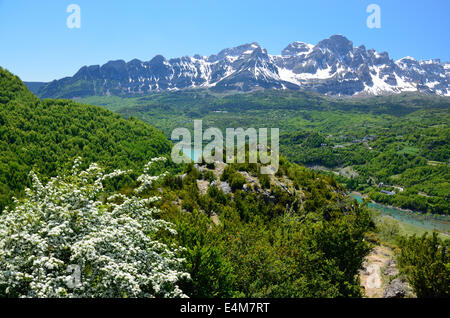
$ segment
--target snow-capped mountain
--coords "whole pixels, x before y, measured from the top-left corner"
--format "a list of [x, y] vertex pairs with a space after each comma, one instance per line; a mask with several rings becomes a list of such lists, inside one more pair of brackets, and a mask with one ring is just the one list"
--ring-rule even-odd
[[364, 46], [354, 47], [352, 42], [340, 35], [335, 35], [314, 45], [300, 42], [291, 43], [278, 55], [271, 55], [256, 43], [246, 44], [233, 48], [225, 49], [215, 55], [174, 58], [168, 60], [159, 55], [147, 62], [135, 59], [127, 63], [123, 60], [111, 61], [103, 65], [87, 66], [80, 69], [74, 76], [51, 82], [40, 88], [38, 94], [42, 97], [60, 97], [69, 98], [93, 95], [121, 95], [138, 94], [194, 88], [208, 88], [220, 90], [232, 90], [247, 91], [259, 88], [286, 89], [306, 89], [329, 95], [344, 95], [367, 94], [373, 95], [406, 92], [422, 92], [450, 96], [450, 63], [443, 63], [439, 60], [418, 61], [409, 56], [394, 62], [386, 52], [379, 53], [374, 50], [367, 50]]

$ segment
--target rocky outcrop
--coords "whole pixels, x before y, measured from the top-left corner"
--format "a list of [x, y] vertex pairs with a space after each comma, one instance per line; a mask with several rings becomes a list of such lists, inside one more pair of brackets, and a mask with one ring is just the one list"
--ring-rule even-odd
[[209, 187], [209, 182], [205, 180], [197, 180], [197, 186], [199, 190], [199, 192], [203, 195], [205, 195], [206, 194]]
[[390, 277], [393, 277], [398, 275], [399, 273], [399, 271], [397, 267], [396, 266], [396, 262], [392, 259], [390, 259], [386, 265], [386, 266], [383, 271], [383, 275]]
[[384, 291], [383, 296], [383, 298], [401, 298], [405, 297], [407, 288], [406, 289], [405, 283], [401, 280], [402, 279], [396, 278], [389, 283]]
[[224, 194], [229, 194], [233, 191], [232, 190], [228, 182], [217, 181], [213, 181], [212, 183], [211, 181], [211, 186], [215, 186], [219, 188]]

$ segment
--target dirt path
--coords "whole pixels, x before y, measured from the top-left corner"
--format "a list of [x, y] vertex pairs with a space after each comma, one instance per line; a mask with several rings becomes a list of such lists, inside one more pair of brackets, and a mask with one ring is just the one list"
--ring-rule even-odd
[[386, 287], [387, 282], [383, 280], [382, 272], [389, 264], [393, 258], [393, 252], [389, 248], [382, 246], [376, 246], [369, 255], [368, 255], [364, 264], [364, 270], [360, 271], [360, 276], [361, 284], [365, 289], [366, 297], [371, 298], [379, 298], [383, 297], [383, 293]]

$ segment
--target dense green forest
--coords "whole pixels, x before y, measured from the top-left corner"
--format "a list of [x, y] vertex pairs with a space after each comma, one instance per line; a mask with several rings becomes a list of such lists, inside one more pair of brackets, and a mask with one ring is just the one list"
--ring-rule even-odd
[[104, 106], [127, 117], [137, 117], [161, 129], [168, 137], [175, 127], [193, 129], [193, 119], [203, 119], [203, 127], [218, 127], [223, 130], [228, 127], [280, 127], [280, 152], [292, 161], [334, 176], [350, 190], [355, 190], [368, 195], [374, 200], [382, 203], [419, 211], [443, 214], [449, 214], [450, 190], [449, 142], [450, 138], [450, 99], [445, 97], [410, 94], [371, 97], [331, 98], [313, 93], [284, 91], [264, 91], [245, 94], [220, 95], [207, 91], [196, 90], [156, 94], [144, 97], [127, 98], [113, 97], [89, 97], [81, 101]]
[[[326, 177], [282, 159], [280, 170], [276, 175], [266, 179], [258, 175], [258, 166], [245, 164], [226, 166], [221, 174], [219, 165], [188, 166], [183, 177], [174, 177], [163, 180], [166, 190], [160, 203], [165, 218], [175, 223], [178, 234], [175, 241], [186, 248], [185, 255], [192, 280], [182, 286], [193, 297], [343, 297], [355, 297], [363, 295], [357, 274], [364, 258], [370, 250], [370, 243], [364, 240], [365, 235], [373, 226], [369, 213], [348, 199], [342, 189], [332, 178]], [[224, 193], [220, 188], [221, 181], [231, 185], [231, 191]], [[199, 184], [209, 185], [202, 192]]]
[[100, 107], [79, 104], [69, 100], [40, 100], [30, 92], [20, 80], [7, 71], [0, 68], [0, 210], [10, 203], [12, 195], [19, 197], [23, 195], [23, 190], [29, 183], [28, 173], [32, 170], [46, 178], [55, 176], [70, 164], [70, 160], [80, 155], [88, 162], [98, 162], [107, 168], [136, 169], [143, 166], [148, 158], [163, 154], [170, 154], [171, 144], [160, 131], [149, 125], [135, 119], [125, 120], [119, 115]]
[[[133, 116], [156, 122], [166, 132], [175, 126], [186, 125], [199, 115], [202, 95], [214, 105], [205, 115], [205, 122], [220, 127], [246, 127], [249, 119], [254, 115], [256, 127], [269, 127], [285, 121], [291, 129], [281, 136], [287, 156], [295, 156], [287, 150], [299, 144], [307, 150], [323, 149], [325, 143], [333, 145], [336, 132], [347, 126], [368, 135], [373, 133], [366, 125], [382, 124], [396, 117], [413, 121], [428, 132], [408, 140], [410, 126], [399, 121], [390, 123], [397, 132], [394, 139], [414, 144], [418, 150], [395, 148], [389, 134], [378, 133], [365, 147], [375, 150], [391, 147], [397, 156], [418, 155], [411, 165], [398, 160], [393, 168], [407, 166], [405, 170], [381, 172], [392, 158], [387, 158], [374, 170], [380, 179], [419, 167], [423, 157], [427, 167], [447, 168], [441, 162], [447, 155], [445, 100], [432, 99], [433, 108], [423, 115], [412, 98], [400, 115], [385, 114], [386, 103], [380, 102], [380, 108], [372, 113], [361, 109], [360, 101], [349, 100], [350, 109], [334, 109], [333, 101], [317, 95], [296, 94], [291, 101], [280, 99], [281, 110], [273, 109], [272, 92], [221, 98], [202, 91], [150, 96], [143, 99], [144, 106], [134, 107], [141, 99], [92, 98], [93, 103], [112, 102], [109, 106], [129, 119], [102, 108], [65, 100], [40, 100], [28, 91], [20, 80], [5, 70], [0, 69], [0, 129], [2, 212], [0, 216], [0, 297], [360, 297], [365, 295], [359, 275], [372, 248], [382, 240], [389, 240], [399, 247], [399, 266], [418, 296], [448, 296], [448, 242], [436, 237], [402, 238], [389, 223], [379, 223], [366, 207], [349, 198], [346, 187], [353, 186], [342, 176], [308, 169], [281, 156], [279, 171], [273, 176], [260, 174], [259, 164], [191, 164], [176, 166], [166, 159], [172, 145], [163, 133]], [[80, 283], [67, 284], [67, 273], [75, 267], [80, 269]], [[434, 196], [448, 196], [444, 181], [435, 188]], [[443, 175], [424, 170], [422, 176], [436, 182]], [[188, 102], [185, 115], [176, 115], [183, 100]], [[317, 99], [318, 109], [310, 109], [305, 99]], [[423, 185], [423, 179], [405, 176], [406, 181]], [[163, 100], [160, 106], [148, 106], [152, 99]], [[244, 112], [231, 111], [236, 100]], [[305, 111], [295, 109], [303, 99]], [[340, 119], [332, 116], [344, 116], [349, 120], [346, 124]], [[362, 174], [357, 162], [351, 167]], [[431, 154], [420, 148], [430, 146]], [[330, 126], [324, 131], [320, 130], [327, 122]], [[345, 181], [339, 185], [335, 178]], [[250, 103], [257, 96], [261, 100]], [[361, 185], [355, 181], [354, 189]]]
[[[18, 198], [0, 217], [0, 291], [2, 296], [58, 297], [82, 295], [123, 297], [152, 295], [166, 297], [184, 294], [193, 297], [357, 297], [363, 295], [357, 274], [371, 246], [364, 238], [373, 225], [368, 211], [349, 199], [334, 179], [293, 164], [282, 158], [280, 169], [276, 176], [259, 175], [257, 164], [230, 165], [220, 168], [214, 164], [201, 167], [190, 165], [184, 166], [184, 173], [171, 172], [157, 182], [150, 174], [149, 165], [143, 169], [144, 163], [153, 157], [167, 154], [171, 143], [154, 128], [135, 119], [126, 120], [108, 110], [65, 100], [39, 100], [29, 93], [17, 77], [1, 69], [2, 178], [3, 204], [9, 204], [12, 194]], [[128, 279], [131, 264], [109, 271], [105, 269], [143, 254], [146, 249], [151, 263], [144, 264], [147, 277], [138, 277], [134, 283]], [[85, 280], [81, 286], [69, 291], [59, 278], [71, 263], [81, 266]], [[166, 265], [156, 266], [163, 258], [152, 259], [154, 252], [165, 258]], [[93, 257], [89, 244], [99, 244], [95, 250], [98, 255]], [[91, 162], [99, 162], [103, 170], [94, 164], [82, 172]], [[180, 268], [176, 254], [185, 260]], [[147, 242], [145, 235], [154, 240], [157, 244]], [[199, 186], [202, 182], [208, 185], [203, 191]], [[181, 251], [168, 247], [181, 246]], [[112, 168], [121, 170], [108, 174]], [[229, 184], [230, 191], [221, 187]], [[137, 178], [139, 170], [145, 173]], [[26, 185], [31, 189], [23, 192]]]

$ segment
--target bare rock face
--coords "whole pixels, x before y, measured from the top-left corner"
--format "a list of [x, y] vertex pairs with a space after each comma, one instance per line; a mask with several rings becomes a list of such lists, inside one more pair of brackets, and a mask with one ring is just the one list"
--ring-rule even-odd
[[406, 289], [407, 289], [404, 282], [400, 279], [396, 278], [389, 283], [385, 290], [383, 294], [383, 298], [401, 298], [405, 297], [406, 293]]
[[396, 264], [394, 260], [390, 259], [387, 264], [384, 270], [383, 269], [383, 274], [386, 276], [393, 277], [397, 275], [398, 275], [399, 272], [396, 266]]
[[212, 183], [211, 181], [211, 186], [217, 186], [224, 194], [228, 194], [232, 192], [232, 190], [229, 184], [229, 183], [226, 182], [214, 181]]
[[248, 172], [244, 171], [240, 171], [237, 173], [239, 173], [245, 178], [246, 182], [247, 183], [252, 186], [262, 187], [261, 186], [258, 178], [251, 175]]
[[223, 162], [217, 161], [215, 161], [214, 164], [215, 168], [214, 168], [213, 172], [216, 178], [220, 178], [223, 173], [224, 169], [226, 168], [228, 164]]
[[199, 164], [195, 164], [194, 167], [196, 169], [200, 172], [201, 172], [201, 173], [205, 171], [205, 169], [201, 166]]
[[201, 194], [204, 195], [206, 194], [209, 187], [209, 182], [204, 180], [197, 180], [197, 186]]

